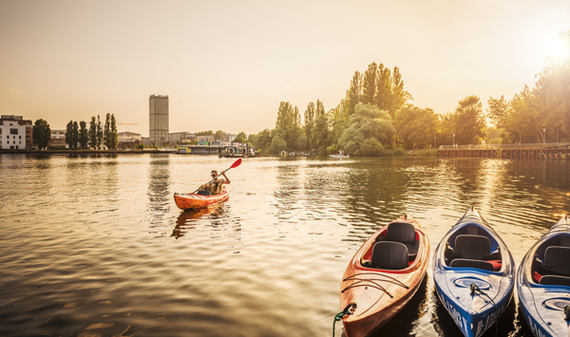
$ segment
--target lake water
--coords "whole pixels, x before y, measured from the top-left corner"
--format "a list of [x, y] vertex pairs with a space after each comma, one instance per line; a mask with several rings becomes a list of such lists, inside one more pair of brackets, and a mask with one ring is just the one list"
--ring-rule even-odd
[[[475, 206], [506, 242], [518, 266], [527, 249], [570, 208], [569, 161], [526, 160], [405, 158], [361, 158], [345, 160], [262, 157], [244, 160], [240, 167], [228, 171], [230, 198], [223, 206], [200, 212], [181, 212], [173, 202], [173, 192], [189, 193], [208, 180], [211, 169], [227, 169], [235, 160], [171, 154], [143, 154], [135, 155], [50, 156], [0, 155], [0, 336], [332, 336], [333, 316], [340, 310], [339, 291], [341, 278], [349, 260], [360, 246], [376, 230], [408, 211], [427, 230], [433, 252], [442, 237], [470, 206]], [[387, 336], [458, 336], [460, 332], [436, 297], [430, 271], [412, 302], [378, 334]], [[518, 301], [513, 301], [499, 322], [499, 336], [532, 336], [519, 314]], [[336, 335], [340, 337], [342, 322], [336, 324]]]

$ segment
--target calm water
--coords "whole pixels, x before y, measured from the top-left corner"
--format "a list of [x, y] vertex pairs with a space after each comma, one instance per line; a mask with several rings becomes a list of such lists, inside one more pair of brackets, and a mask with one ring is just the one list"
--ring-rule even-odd
[[[234, 162], [230, 159], [160, 154], [78, 157], [55, 156], [44, 158], [21, 155], [0, 155], [0, 336], [331, 336], [333, 316], [339, 311], [339, 282], [350, 258], [366, 238], [388, 222], [409, 211], [430, 234], [432, 254], [441, 238], [468, 208], [473, 204], [505, 240], [518, 266], [528, 247], [570, 208], [569, 161], [526, 161], [418, 158], [365, 158], [345, 160], [260, 158], [244, 160], [241, 166], [229, 171], [231, 198], [223, 206], [202, 212], [181, 212], [172, 199], [173, 192], [189, 192], [209, 179], [210, 169], [224, 170]], [[459, 331], [436, 297], [430, 273], [414, 300], [379, 334], [393, 336], [457, 336]], [[498, 324], [500, 336], [532, 336], [530, 331], [518, 314], [517, 302], [513, 302]], [[335, 331], [340, 336], [341, 322]]]

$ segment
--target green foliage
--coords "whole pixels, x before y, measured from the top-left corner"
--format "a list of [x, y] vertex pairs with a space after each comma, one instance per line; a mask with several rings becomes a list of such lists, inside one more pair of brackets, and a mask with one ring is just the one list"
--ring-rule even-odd
[[112, 114], [111, 117], [111, 125], [110, 129], [111, 133], [111, 138], [109, 143], [111, 149], [116, 149], [118, 145], [118, 132], [116, 124], [116, 120], [114, 114]]
[[401, 148], [397, 148], [392, 151], [392, 156], [403, 156], [407, 155], [407, 153], [405, 149]]
[[85, 149], [87, 147], [88, 141], [88, 131], [86, 127], [86, 122], [84, 121], [82, 121], [78, 124], [80, 124], [79, 137], [79, 145], [81, 149]]
[[89, 141], [89, 146], [93, 148], [93, 149], [97, 149], [97, 128], [95, 116], [92, 116], [91, 118], [88, 135]]
[[486, 135], [486, 124], [484, 118], [482, 107], [482, 104], [477, 96], [471, 95], [459, 101], [459, 104], [456, 108], [452, 116], [453, 126], [456, 144], [479, 144]]
[[361, 152], [364, 150], [367, 156], [374, 153], [381, 153], [384, 147], [384, 144], [388, 145], [395, 134], [395, 129], [390, 116], [387, 111], [383, 111], [371, 104], [360, 104], [355, 107], [355, 113], [349, 117], [347, 128], [344, 130], [337, 143], [339, 149], [344, 149], [347, 154], [356, 155], [365, 155]]
[[69, 148], [73, 150], [76, 150], [78, 146], [79, 138], [78, 126], [77, 122], [70, 121], [67, 125], [66, 128], [65, 137], [65, 141]]
[[272, 142], [273, 137], [272, 132], [268, 129], [264, 129], [264, 130], [260, 132], [255, 136], [253, 146], [259, 151], [265, 153], [269, 153]]
[[232, 142], [238, 142], [243, 144], [247, 143], [247, 134], [246, 136], [245, 132], [241, 132], [236, 135], [236, 138], [233, 139]]
[[103, 135], [104, 145], [108, 148], [106, 149], [111, 149], [111, 144], [113, 136], [112, 137], [111, 130], [111, 122], [110, 113], [108, 113], [107, 112], [104, 126]]
[[276, 124], [276, 128], [283, 130], [284, 134], [280, 136], [288, 145], [289, 143], [288, 149], [293, 151], [298, 150], [296, 147], [298, 139], [302, 132], [301, 125], [300, 126], [301, 119], [299, 110], [297, 106], [293, 107], [289, 102], [281, 102], [278, 111], [277, 119]]
[[101, 122], [100, 117], [101, 116], [97, 115], [96, 134], [96, 149], [100, 149], [101, 147], [102, 142], [103, 138], [103, 132], [101, 126]]
[[429, 108], [422, 109], [412, 105], [407, 105], [396, 111], [394, 121], [400, 142], [402, 141], [406, 149], [417, 149], [426, 148], [434, 144], [434, 138], [437, 134], [438, 120], [433, 110]]
[[32, 138], [35, 145], [41, 150], [46, 149], [51, 139], [51, 130], [49, 124], [43, 119], [39, 119], [35, 121], [32, 131]]
[[196, 136], [209, 136], [214, 135], [214, 132], [211, 130], [207, 130], [209, 131], [203, 131], [195, 133]]
[[278, 135], [277, 135], [273, 137], [271, 145], [271, 153], [279, 153], [284, 150], [285, 150], [287, 146], [287, 142]]

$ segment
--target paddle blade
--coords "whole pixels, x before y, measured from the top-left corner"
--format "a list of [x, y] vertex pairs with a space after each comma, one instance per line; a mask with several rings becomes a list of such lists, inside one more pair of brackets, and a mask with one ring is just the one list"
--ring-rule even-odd
[[241, 164], [242, 160], [241, 158], [237, 160], [232, 164], [233, 165], [229, 168], [235, 168], [237, 167]]

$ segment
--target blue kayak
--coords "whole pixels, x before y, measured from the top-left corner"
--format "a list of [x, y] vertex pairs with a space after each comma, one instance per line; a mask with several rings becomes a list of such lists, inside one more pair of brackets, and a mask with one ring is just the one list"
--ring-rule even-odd
[[568, 218], [565, 216], [537, 241], [524, 257], [517, 273], [517, 290], [524, 317], [535, 336], [568, 336], [570, 323], [570, 223]]
[[479, 214], [476, 210], [470, 208], [442, 239], [435, 251], [433, 259], [433, 274], [437, 293], [440, 300], [465, 337], [480, 336], [495, 323], [507, 307], [512, 297], [514, 287], [515, 265], [512, 257], [505, 244], [498, 235]]

